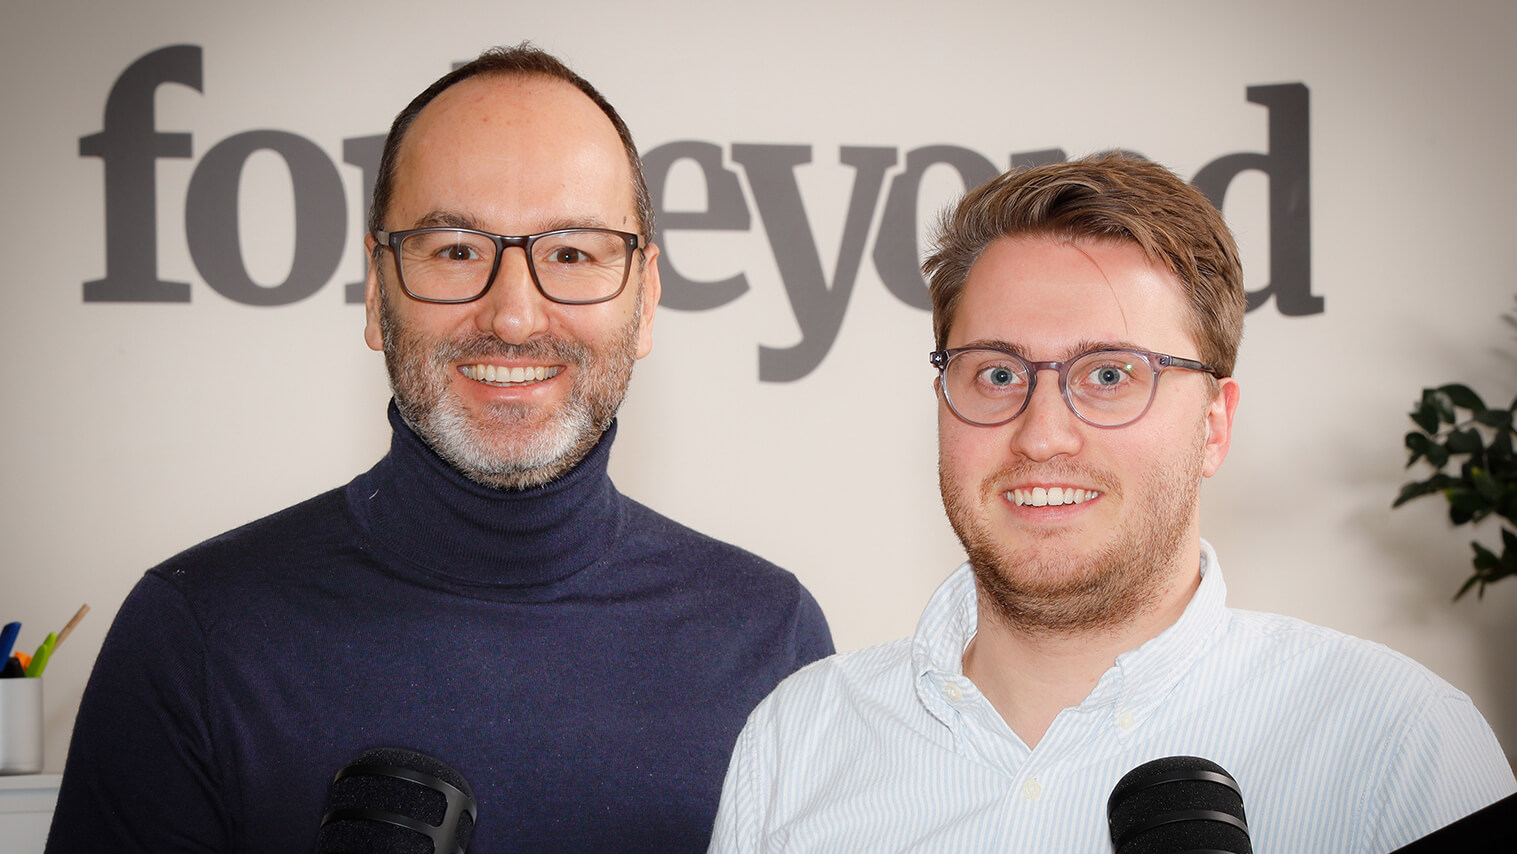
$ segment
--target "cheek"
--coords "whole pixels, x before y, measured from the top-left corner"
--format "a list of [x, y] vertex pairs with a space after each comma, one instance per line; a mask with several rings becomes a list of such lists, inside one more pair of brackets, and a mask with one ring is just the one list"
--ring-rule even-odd
[[1145, 431], [1142, 435], [1130, 437], [1132, 441], [1113, 448], [1112, 464], [1125, 467], [1129, 482], [1158, 492], [1185, 491], [1195, 488], [1202, 479], [1205, 454], [1205, 424], [1192, 420], [1181, 420], [1157, 430]]
[[955, 416], [940, 401], [938, 418], [939, 430], [939, 467], [941, 472], [953, 475], [952, 486], [958, 490], [973, 489], [983, 477], [999, 464], [997, 430], [966, 425]]
[[552, 313], [550, 332], [593, 347], [600, 348], [617, 341], [624, 336], [635, 315], [633, 307], [618, 300], [613, 302], [584, 306], [554, 306], [558, 310]]
[[939, 395], [937, 413], [939, 462], [941, 467], [945, 466], [950, 460], [958, 456], [958, 448], [962, 440], [961, 434], [958, 429], [961, 424], [948, 408]]

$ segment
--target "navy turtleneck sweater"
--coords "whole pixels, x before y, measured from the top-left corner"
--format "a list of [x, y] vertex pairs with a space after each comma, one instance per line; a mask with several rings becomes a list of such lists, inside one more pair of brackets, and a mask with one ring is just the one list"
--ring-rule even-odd
[[302, 852], [312, 850], [332, 774], [368, 747], [415, 749], [448, 763], [469, 781], [480, 805], [473, 851], [705, 851], [729, 754], [748, 712], [789, 672], [833, 651], [821, 610], [793, 576], [749, 553], [694, 532], [619, 494], [606, 474], [614, 425], [581, 464], [553, 484], [512, 493], [474, 484], [441, 461], [390, 407], [394, 437], [389, 455], [350, 484], [194, 547], [148, 572], [123, 604], [97, 661], [78, 716], [47, 850], [51, 852]]

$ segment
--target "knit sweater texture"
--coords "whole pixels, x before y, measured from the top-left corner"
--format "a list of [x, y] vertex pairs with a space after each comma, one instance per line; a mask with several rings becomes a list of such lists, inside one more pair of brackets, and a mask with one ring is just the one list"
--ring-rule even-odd
[[577, 468], [544, 487], [514, 493], [474, 484], [441, 460], [405, 425], [391, 405], [392, 448], [374, 468], [342, 487], [191, 548], [148, 572], [123, 604], [95, 666], [79, 712], [47, 850], [51, 852], [300, 852], [312, 850], [333, 773], [366, 748], [398, 747], [427, 753], [456, 769], [471, 785], [480, 809], [471, 851], [705, 851], [731, 749], [748, 713], [786, 674], [833, 651], [821, 609], [792, 575], [749, 553], [683, 527], [617, 492], [606, 473], [615, 425]]

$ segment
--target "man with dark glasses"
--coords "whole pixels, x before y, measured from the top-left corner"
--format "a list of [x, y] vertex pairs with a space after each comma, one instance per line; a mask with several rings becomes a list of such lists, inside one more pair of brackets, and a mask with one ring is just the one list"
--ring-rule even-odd
[[384, 147], [369, 221], [365, 341], [384, 354], [393, 392], [391, 453], [348, 485], [191, 549], [150, 571], [124, 604], [95, 668], [79, 715], [48, 847], [49, 852], [308, 851], [314, 846], [332, 776], [352, 757], [372, 748], [400, 748], [433, 756], [462, 774], [479, 802], [470, 851], [702, 851], [708, 841], [727, 758], [746, 714], [785, 674], [833, 650], [823, 614], [794, 577], [757, 557], [683, 527], [618, 493], [606, 473], [617, 413], [636, 361], [648, 353], [660, 290], [651, 206], [639, 158], [625, 124], [597, 90], [550, 55], [526, 46], [489, 52], [438, 80], [397, 117]]

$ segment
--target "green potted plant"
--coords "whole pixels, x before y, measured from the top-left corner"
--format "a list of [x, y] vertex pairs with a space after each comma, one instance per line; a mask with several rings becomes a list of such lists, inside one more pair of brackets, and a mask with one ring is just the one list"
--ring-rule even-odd
[[1404, 484], [1392, 507], [1397, 507], [1412, 499], [1439, 491], [1448, 500], [1450, 521], [1456, 525], [1475, 524], [1493, 514], [1505, 520], [1501, 528], [1501, 550], [1498, 555], [1478, 542], [1471, 542], [1473, 573], [1453, 597], [1456, 601], [1474, 586], [1481, 599], [1487, 585], [1517, 573], [1517, 535], [1509, 525], [1517, 524], [1517, 458], [1514, 454], [1514, 415], [1517, 411], [1517, 399], [1507, 408], [1489, 408], [1475, 391], [1459, 383], [1424, 389], [1420, 401], [1409, 415], [1418, 429], [1406, 434], [1405, 445], [1409, 452], [1408, 468], [1423, 460], [1435, 471], [1429, 478]]

